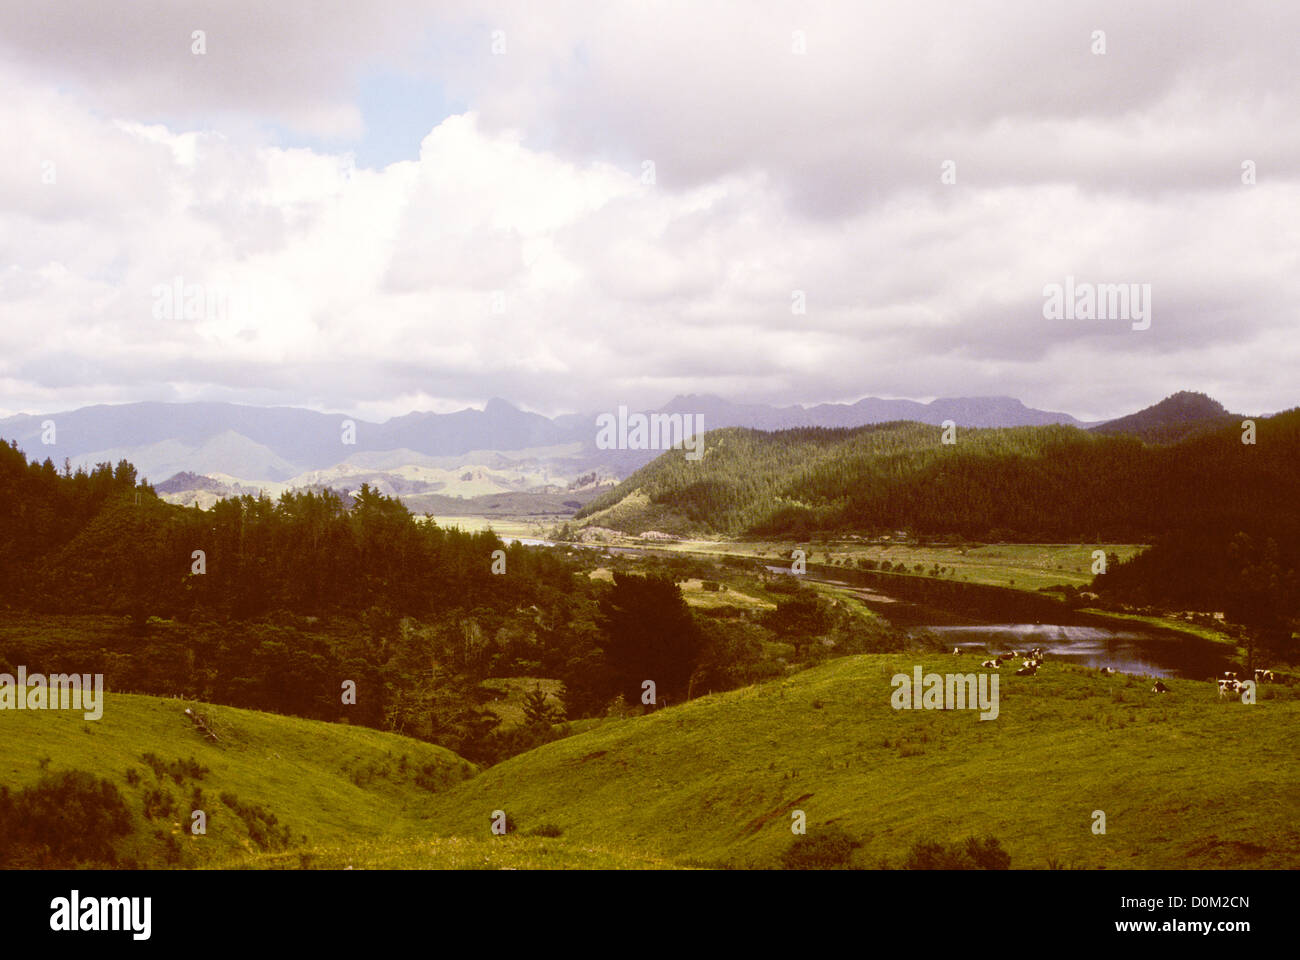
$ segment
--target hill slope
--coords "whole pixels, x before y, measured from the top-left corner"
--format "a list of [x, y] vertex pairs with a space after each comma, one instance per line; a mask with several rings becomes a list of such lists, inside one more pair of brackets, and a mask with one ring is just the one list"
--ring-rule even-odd
[[[1043, 868], [1050, 860], [1093, 868], [1287, 867], [1300, 855], [1300, 793], [1294, 782], [1294, 758], [1300, 751], [1300, 703], [1291, 688], [1262, 687], [1259, 704], [1221, 702], [1212, 683], [1171, 680], [1171, 694], [1154, 696], [1142, 677], [1101, 677], [1077, 667], [1048, 663], [1035, 678], [1002, 677], [999, 717], [981, 722], [973, 711], [895, 711], [890, 707], [891, 675], [911, 672], [918, 654], [847, 657], [779, 681], [709, 697], [570, 737], [501, 763], [432, 800], [438, 829], [466, 837], [487, 836], [490, 811], [503, 809], [524, 829], [544, 823], [560, 827], [565, 839], [697, 862], [771, 866], [791, 842], [791, 810], [805, 810], [810, 834], [835, 823], [863, 842], [854, 864], [872, 867], [884, 857], [895, 863], [916, 840], [955, 840], [987, 832], [1002, 841], [1016, 868]], [[926, 655], [920, 661], [928, 673], [978, 669], [970, 657]], [[1092, 812], [1101, 809], [1108, 816], [1105, 836], [1092, 835]]]
[[733, 429], [708, 432], [702, 459], [686, 460], [681, 451], [669, 451], [575, 514], [579, 520], [632, 533], [655, 529], [671, 533], [807, 537], [812, 530], [872, 532], [908, 528], [921, 533], [958, 534], [975, 539], [1076, 540], [1083, 536], [1142, 543], [1169, 529], [1191, 523], [1219, 523], [1248, 530], [1265, 523], [1277, 530], [1296, 529], [1300, 508], [1294, 464], [1300, 461], [1300, 409], [1257, 420], [1257, 443], [1246, 445], [1236, 422], [1156, 447], [1131, 436], [1099, 434], [1065, 426], [957, 430], [954, 444], [943, 443], [941, 428], [908, 422], [840, 430], [806, 429], [773, 432]]
[[1158, 403], [1132, 414], [1091, 427], [1092, 432], [1103, 434], [1129, 434], [1150, 443], [1172, 443], [1197, 434], [1215, 430], [1239, 422], [1242, 418], [1227, 411], [1221, 404], [1202, 393], [1181, 391], [1166, 398]]
[[[147, 696], [107, 693], [102, 719], [87, 722], [80, 711], [0, 711], [0, 781], [13, 792], [35, 784], [43, 775], [81, 769], [116, 785], [131, 812], [130, 832], [114, 845], [120, 858], [149, 866], [227, 864], [270, 850], [320, 843], [361, 843], [367, 840], [428, 830], [421, 822], [433, 794], [476, 772], [474, 767], [448, 750], [420, 741], [365, 728], [300, 719], [235, 708]], [[189, 829], [196, 787], [203, 795], [197, 806], [209, 816], [206, 836], [191, 836]], [[206, 773], [174, 767], [179, 778], [152, 770], [145, 753], [168, 765], [193, 759]], [[221, 741], [208, 741], [183, 713], [187, 706], [205, 717]], [[146, 801], [154, 810], [152, 818], [145, 815]]]

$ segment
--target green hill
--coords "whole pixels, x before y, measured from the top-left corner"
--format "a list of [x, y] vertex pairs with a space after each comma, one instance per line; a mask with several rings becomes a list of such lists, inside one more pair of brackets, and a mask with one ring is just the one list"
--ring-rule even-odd
[[[834, 824], [860, 841], [853, 864], [896, 863], [917, 840], [949, 841], [986, 833], [999, 839], [1017, 867], [1044, 867], [1053, 862], [1091, 868], [1286, 867], [1300, 855], [1299, 802], [1292, 769], [1300, 744], [1300, 697], [1292, 686], [1262, 686], [1258, 705], [1220, 701], [1211, 683], [1171, 680], [1169, 695], [1152, 695], [1148, 679], [1100, 676], [1075, 667], [1048, 663], [1035, 678], [1003, 677], [998, 718], [981, 722], [973, 711], [894, 711], [889, 704], [891, 675], [910, 672], [920, 654], [850, 656], [778, 681], [704, 698], [639, 718], [612, 721], [481, 771], [440, 747], [373, 730], [192, 703], [220, 739], [213, 743], [186, 717], [182, 700], [109, 694], [102, 720], [91, 722], [70, 711], [0, 713], [0, 778], [14, 795], [76, 769], [111, 782], [128, 809], [128, 829], [113, 842], [116, 858], [125, 864], [265, 868], [634, 868], [775, 865], [792, 840], [790, 814], [804, 809], [812, 836]], [[924, 654], [926, 672], [975, 670], [971, 658]], [[195, 804], [209, 815], [207, 835], [189, 834], [189, 812]], [[496, 810], [505, 810], [514, 833], [493, 837], [489, 825]], [[1107, 815], [1106, 836], [1091, 834], [1093, 810]], [[12, 857], [14, 836], [4, 836], [5, 854]]]
[[1130, 415], [1112, 420], [1090, 428], [1092, 432], [1103, 434], [1126, 434], [1135, 436], [1149, 443], [1172, 443], [1200, 433], [1210, 432], [1217, 428], [1238, 424], [1244, 418], [1229, 412], [1219, 403], [1203, 393], [1180, 391], [1149, 407]]
[[811, 532], [889, 532], [902, 527], [919, 533], [995, 540], [1148, 542], [1171, 528], [1203, 523], [1253, 531], [1263, 524], [1278, 530], [1300, 530], [1300, 506], [1293, 464], [1300, 462], [1300, 409], [1257, 420], [1256, 443], [1244, 444], [1239, 424], [1229, 423], [1168, 444], [1149, 444], [1132, 435], [1090, 432], [1064, 426], [956, 430], [955, 443], [944, 443], [942, 428], [915, 423], [891, 423], [852, 429], [718, 430], [707, 433], [702, 459], [688, 461], [680, 451], [668, 451], [575, 514], [578, 520], [635, 534], [650, 529], [675, 534], [806, 538]]
[[[112, 844], [118, 859], [148, 866], [231, 864], [263, 852], [329, 843], [354, 845], [371, 839], [429, 832], [424, 820], [432, 796], [475, 772], [475, 767], [444, 748], [375, 730], [174, 699], [107, 693], [102, 718], [88, 722], [79, 711], [0, 711], [0, 781], [14, 794], [69, 771], [80, 770], [114, 784], [129, 810], [129, 829]], [[204, 716], [219, 740], [209, 741], [184, 713], [187, 707]], [[203, 809], [208, 819], [206, 835], [191, 835], [191, 810]]]
[[[896, 864], [916, 840], [956, 841], [973, 834], [998, 837], [1018, 868], [1043, 868], [1051, 862], [1094, 868], [1288, 867], [1300, 856], [1300, 797], [1294, 781], [1294, 758], [1300, 751], [1300, 701], [1293, 687], [1264, 686], [1256, 705], [1220, 701], [1212, 683], [1170, 680], [1170, 694], [1152, 695], [1150, 679], [1100, 676], [1077, 667], [1047, 663], [1034, 678], [1003, 676], [998, 718], [981, 722], [973, 711], [895, 711], [890, 707], [891, 675], [910, 672], [921, 654], [847, 657], [779, 681], [716, 695], [557, 741], [500, 764], [432, 799], [433, 821], [447, 836], [487, 837], [492, 810], [504, 810], [523, 830], [553, 824], [569, 842], [669, 858], [683, 864], [772, 866], [792, 841], [791, 811], [805, 810], [810, 834], [834, 824], [861, 840], [854, 864], [872, 867], [884, 857]], [[978, 670], [970, 657], [923, 655], [926, 672]], [[1106, 835], [1090, 832], [1095, 809], [1107, 814]]]

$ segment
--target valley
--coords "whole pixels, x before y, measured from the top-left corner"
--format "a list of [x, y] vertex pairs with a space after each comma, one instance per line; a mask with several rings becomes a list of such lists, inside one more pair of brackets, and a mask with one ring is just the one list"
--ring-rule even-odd
[[[948, 447], [930, 423], [705, 432], [694, 460], [672, 449], [621, 476], [599, 467], [543, 487], [450, 459], [378, 451], [300, 477], [273, 497], [192, 472], [156, 490], [125, 460], [72, 471], [0, 446], [0, 675], [93, 675], [105, 690], [101, 720], [62, 710], [0, 711], [0, 829], [14, 838], [0, 855], [3, 866], [306, 869], [914, 869], [938, 855], [1024, 869], [1277, 868], [1300, 860], [1294, 769], [1300, 714], [1294, 477], [1300, 434], [1296, 411], [1258, 419], [1262, 450], [1243, 449], [1236, 425], [1201, 402], [1177, 396], [1105, 433], [1062, 424], [967, 429]], [[890, 677], [920, 672], [996, 681], [986, 723], [966, 710], [894, 709]], [[44, 811], [83, 808], [88, 828], [55, 838]], [[1224, 674], [1255, 678], [1244, 694], [1224, 695]], [[1238, 498], [1207, 497], [1208, 487], [1237, 490]]]

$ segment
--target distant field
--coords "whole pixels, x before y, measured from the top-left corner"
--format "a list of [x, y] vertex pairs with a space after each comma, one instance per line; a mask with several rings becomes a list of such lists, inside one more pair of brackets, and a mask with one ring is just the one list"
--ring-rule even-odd
[[519, 677], [505, 677], [483, 680], [480, 686], [493, 691], [497, 698], [486, 703], [485, 707], [500, 717], [503, 729], [525, 725], [526, 719], [523, 704], [525, 696], [536, 688], [541, 689], [553, 702], [558, 701], [562, 703], [563, 684], [558, 680], [547, 678]]
[[715, 541], [679, 541], [666, 547], [670, 550], [711, 554], [734, 554], [789, 562], [791, 551], [797, 547], [806, 551], [808, 562], [825, 563], [847, 562], [854, 566], [859, 559], [905, 564], [911, 573], [916, 564], [922, 564], [927, 572], [935, 564], [948, 568], [940, 577], [979, 584], [1011, 587], [1033, 591], [1045, 586], [1058, 585], [1086, 586], [1092, 581], [1092, 551], [1100, 549], [1126, 560], [1145, 548], [1140, 544], [997, 544], [973, 546], [920, 546], [905, 544], [871, 544], [847, 542], [795, 544], [791, 542]]
[[704, 590], [703, 581], [697, 578], [692, 578], [679, 583], [684, 598], [689, 606], [705, 609], [715, 609], [725, 607], [734, 607], [746, 610], [760, 611], [776, 609], [776, 602], [761, 596], [761, 589], [755, 586], [749, 591], [741, 589], [734, 585], [723, 584], [724, 589], [717, 591]]
[[492, 517], [477, 515], [456, 516], [452, 515], [434, 515], [433, 519], [439, 526], [449, 528], [456, 527], [468, 532], [477, 532], [491, 529], [503, 538], [519, 538], [546, 539], [549, 532], [553, 531], [556, 525], [563, 522], [568, 516], [555, 516], [542, 518]]

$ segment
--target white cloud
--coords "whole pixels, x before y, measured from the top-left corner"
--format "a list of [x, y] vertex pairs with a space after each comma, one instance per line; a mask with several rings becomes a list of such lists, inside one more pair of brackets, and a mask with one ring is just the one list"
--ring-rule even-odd
[[[216, 398], [315, 405], [380, 415], [506, 396], [544, 412], [660, 402], [673, 392], [715, 392], [762, 401], [1003, 393], [1086, 417], [1116, 415], [1180, 388], [1207, 389], [1232, 408], [1255, 412], [1294, 404], [1300, 133], [1291, 46], [1300, 14], [1270, 5], [1188, 6], [1186, 15], [1114, 4], [986, 4], [868, 8], [855, 4], [464, 4], [310, 5], [278, 5], [141, 3], [119, 17], [99, 3], [54, 3], [43, 21], [12, 8], [0, 11], [2, 122], [15, 147], [0, 171], [0, 411], [43, 410], [121, 399]], [[269, 146], [266, 126], [350, 137], [364, 134], [355, 81], [377, 62], [431, 77], [471, 107], [430, 129], [410, 161], [355, 170], [346, 151]], [[1153, 328], [1043, 321], [1041, 287], [1065, 278], [1153, 284]], [[250, 307], [191, 320], [154, 317], [154, 290], [176, 278], [242, 296]], [[193, 57], [186, 39], [197, 24], [208, 31], [208, 55]], [[1087, 52], [1092, 28], [1107, 29], [1107, 56]], [[492, 56], [491, 30], [506, 30], [508, 53]], [[957, 184], [939, 183], [943, 160], [957, 160]], [[808, 54], [791, 54], [791, 30], [806, 31]], [[1258, 164], [1258, 184], [1240, 183], [1244, 159]], [[792, 291], [806, 292], [807, 314], [791, 313]], [[656, 183], [642, 182], [642, 161], [655, 163]]]

